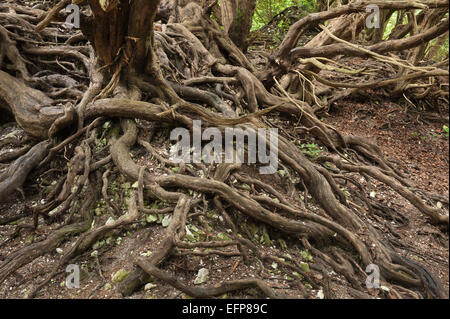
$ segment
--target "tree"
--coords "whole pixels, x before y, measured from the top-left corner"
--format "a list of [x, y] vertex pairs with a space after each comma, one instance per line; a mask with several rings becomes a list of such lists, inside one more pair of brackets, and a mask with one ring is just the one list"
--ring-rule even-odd
[[[448, 229], [448, 215], [428, 203], [426, 194], [417, 192], [375, 144], [361, 137], [344, 135], [320, 120], [316, 114], [326, 107], [314, 95], [313, 79], [334, 87], [350, 87], [353, 91], [386, 86], [390, 83], [410, 83], [414, 80], [449, 75], [439, 67], [419, 68], [408, 66], [405, 61], [381, 55], [417, 47], [444, 34], [449, 25], [447, 1], [420, 2], [386, 1], [356, 2], [309, 15], [292, 25], [282, 44], [270, 58], [266, 69], [259, 73], [244, 53], [251, 14], [256, 1], [238, 1], [237, 19], [222, 20], [225, 30], [210, 16], [210, 6], [188, 1], [150, 0], [94, 0], [73, 2], [91, 9], [92, 14], [82, 14], [81, 30], [92, 45], [92, 50], [80, 34], [68, 36], [58, 33], [58, 40], [64, 39], [65, 45], [50, 46], [54, 33], [45, 29], [54, 21], [64, 21], [65, 17], [61, 11], [70, 1], [63, 0], [47, 13], [13, 4], [0, 5], [0, 9], [14, 8], [14, 12], [0, 15], [0, 102], [0, 106], [8, 110], [25, 132], [40, 141], [7, 167], [0, 175], [0, 200], [5, 201], [21, 187], [32, 170], [42, 175], [58, 165], [64, 167], [54, 188], [35, 207], [28, 207], [36, 227], [43, 218], [50, 225], [70, 212], [65, 225], [52, 231], [46, 238], [11, 253], [0, 264], [0, 282], [31, 261], [55, 249], [62, 242], [73, 239], [74, 243], [54, 269], [28, 296], [33, 296], [67, 263], [114, 229], [122, 229], [139, 220], [140, 213], [155, 214], [173, 212], [170, 224], [158, 249], [149, 257], [128, 261], [135, 264], [134, 270], [122, 283], [119, 290], [127, 296], [147, 282], [149, 275], [162, 280], [191, 296], [205, 297], [254, 286], [270, 297], [279, 297], [262, 279], [247, 279], [225, 282], [216, 287], [198, 288], [187, 285], [162, 268], [162, 262], [174, 253], [209, 255], [206, 249], [199, 253], [193, 248], [208, 248], [218, 254], [227, 255], [221, 248], [234, 245], [246, 264], [252, 262], [250, 254], [265, 262], [275, 262], [299, 273], [316, 289], [324, 284], [298, 264], [263, 252], [249, 239], [239, 235], [243, 230], [239, 215], [272, 228], [286, 236], [292, 236], [324, 266], [343, 275], [355, 289], [364, 294], [364, 277], [359, 270], [376, 263], [382, 269], [382, 280], [399, 285], [401, 293], [393, 286], [396, 296], [446, 297], [446, 293], [437, 279], [419, 264], [399, 255], [365, 217], [369, 212], [380, 211], [385, 215], [402, 216], [399, 212], [365, 197], [362, 185], [352, 178], [326, 170], [327, 164], [339, 171], [373, 179], [390, 187], [406, 199], [434, 224]], [[269, 112], [278, 112], [301, 126], [329, 151], [319, 156], [303, 150], [286, 136], [279, 136], [279, 159], [294, 182], [302, 186], [293, 190], [297, 197], [311, 196], [315, 204], [313, 209], [277, 190], [257, 176], [244, 175], [240, 165], [228, 164], [213, 165], [213, 173], [199, 164], [204, 176], [182, 163], [174, 163], [158, 154], [150, 142], [155, 130], [143, 125], [141, 121], [193, 128], [193, 120], [200, 119], [205, 126], [224, 128], [232, 126], [253, 130], [269, 126], [264, 119]], [[361, 32], [368, 3], [374, 3], [384, 10], [447, 10], [447, 15], [411, 36], [360, 47], [343, 40]], [[319, 61], [341, 54], [374, 58], [402, 68], [401, 77], [391, 80], [360, 84], [332, 83], [317, 74], [325, 65]], [[188, 211], [207, 202], [221, 215], [231, 231], [231, 241], [183, 242]], [[170, 174], [156, 174], [137, 163], [129, 152], [137, 143], [159, 161], [174, 168]], [[117, 205], [108, 189], [111, 173], [137, 184], [136, 189], [125, 187], [126, 210]], [[303, 47], [296, 46], [306, 26], [329, 21], [328, 28]], [[45, 75], [39, 66], [25, 63], [33, 57], [59, 57], [54, 62], [61, 74]], [[93, 210], [99, 199], [118, 219], [97, 227]], [[233, 185], [232, 180], [257, 188], [271, 196], [247, 195]], [[13, 20], [32, 34], [31, 40], [7, 29], [7, 22]], [[350, 200], [341, 187], [342, 178], [358, 187]], [[164, 208], [147, 208], [143, 198], [157, 199], [166, 203]], [[96, 149], [96, 140], [109, 132], [108, 144]], [[89, 86], [71, 78], [82, 78], [80, 68], [89, 75]], [[301, 95], [299, 88], [307, 88], [308, 97]], [[193, 196], [192, 191], [202, 195], [203, 201]], [[206, 84], [215, 84], [216, 91], [211, 91]], [[155, 25], [155, 17], [165, 22]], [[303, 288], [304, 297], [312, 293]], [[40, 21], [37, 32], [31, 29]], [[66, 157], [58, 156], [64, 148]], [[338, 27], [344, 20], [347, 28]]]
[[236, 11], [235, 16], [230, 26], [228, 34], [233, 43], [244, 52], [248, 51], [247, 50], [248, 44], [248, 36], [251, 29], [253, 16], [256, 5], [256, 0], [241, 0], [236, 2], [238, 3]]

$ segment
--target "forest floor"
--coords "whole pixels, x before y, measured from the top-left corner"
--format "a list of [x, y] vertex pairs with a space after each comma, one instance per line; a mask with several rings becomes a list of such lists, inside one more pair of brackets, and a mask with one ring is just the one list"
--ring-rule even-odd
[[[412, 106], [404, 98], [393, 100], [377, 92], [372, 94], [339, 100], [322, 118], [326, 123], [334, 126], [345, 134], [358, 135], [374, 140], [385, 155], [397, 160], [404, 175], [420, 190], [442, 195], [444, 205], [448, 206], [449, 188], [449, 139], [443, 130], [443, 122], [435, 119], [448, 117], [448, 105], [433, 105], [425, 110], [418, 109], [420, 105]], [[160, 221], [147, 221], [143, 218], [122, 232], [113, 232], [107, 238], [96, 243], [91, 250], [77, 257], [73, 262], [80, 266], [81, 272], [80, 289], [68, 289], [65, 285], [67, 274], [63, 268], [60, 273], [38, 292], [36, 298], [123, 298], [117, 290], [116, 273], [131, 271], [133, 267], [130, 261], [139, 256], [147, 256], [153, 252], [163, 238], [165, 229]], [[386, 240], [394, 246], [401, 255], [419, 263], [432, 272], [449, 292], [449, 241], [448, 232], [443, 232], [428, 222], [425, 217], [405, 199], [384, 185], [375, 183], [371, 186], [372, 192], [367, 195], [384, 204], [397, 210], [405, 217], [387, 222], [378, 215], [366, 216], [373, 226], [386, 234]], [[263, 278], [275, 291], [294, 296], [298, 295], [296, 284], [299, 274], [286, 272], [275, 261], [267, 267], [258, 268], [244, 264], [240, 256], [231, 257], [215, 256], [180, 256], [169, 258], [165, 268], [178, 274], [180, 280], [192, 284], [200, 268], [207, 268], [210, 272], [207, 284], [212, 285], [227, 280], [254, 277]], [[67, 251], [73, 241], [66, 241], [56, 250], [36, 259], [9, 276], [0, 286], [0, 298], [24, 298], [31, 287], [41, 282], [58, 263], [62, 251]], [[314, 268], [314, 260], [301, 249], [295, 237], [284, 242], [275, 230], [248, 222], [249, 235], [262, 251], [275, 255], [284, 255], [292, 259], [307, 260], [310, 268]], [[0, 263], [10, 253], [32, 243], [43, 239], [56, 228], [59, 224], [41, 225], [33, 232], [26, 230], [16, 233], [16, 225], [32, 218], [28, 217], [0, 226]], [[1, 218], [5, 219], [23, 212], [26, 204], [30, 206], [40, 197], [38, 184], [45, 185], [48, 181], [38, 180], [35, 174], [31, 174], [24, 186], [25, 200], [18, 191], [7, 203], [0, 204]], [[168, 284], [156, 280], [134, 294], [129, 298], [190, 298]], [[323, 270], [320, 280], [326, 285], [334, 298], [356, 298], [355, 291], [341, 275]], [[229, 231], [220, 215], [206, 209], [206, 221], [200, 218], [196, 212], [187, 220], [210, 225], [211, 234], [206, 234], [207, 238], [217, 237], [224, 239]], [[163, 174], [163, 170], [145, 149], [136, 147], [132, 151], [133, 158], [141, 165], [147, 166], [150, 171]], [[22, 130], [1, 115], [0, 120], [0, 140], [8, 136], [24, 139]], [[155, 137], [153, 145], [158, 153], [167, 155], [170, 148], [167, 129], [161, 129]], [[289, 181], [282, 173], [268, 177], [265, 181], [283, 194], [289, 194]], [[222, 296], [222, 298], [256, 298], [262, 296], [255, 288]], [[271, 115], [269, 120], [287, 133], [296, 131], [282, 118]], [[98, 210], [96, 222], [105, 223], [111, 216]], [[119, 179], [110, 187], [132, 188], [127, 181]], [[318, 146], [312, 146], [304, 152], [326, 152]], [[0, 157], [11, 150], [7, 144], [0, 148]], [[248, 175], [254, 174], [255, 168], [246, 167]], [[298, 141], [300, 146], [312, 141]], [[248, 223], [244, 216], [241, 224]], [[374, 297], [380, 292], [372, 291]], [[142, 121], [143, 126], [151, 124]], [[50, 172], [48, 182], [53, 178]], [[251, 192], [244, 188], [242, 192]]]
[[[430, 121], [420, 121], [421, 116], [440, 115], [427, 112], [419, 112], [408, 107], [405, 112], [406, 101], [391, 101], [385, 97], [373, 95], [369, 100], [365, 97], [344, 100], [337, 103], [323, 120], [346, 133], [362, 136], [375, 140], [384, 153], [403, 163], [403, 172], [418, 188], [449, 198], [449, 140], [442, 128], [442, 123]], [[164, 234], [164, 227], [158, 224], [144, 228], [138, 224], [131, 227], [129, 231], [115, 234], [78, 258], [78, 262], [81, 267], [81, 289], [68, 289], [64, 287], [65, 278], [68, 274], [64, 270], [40, 291], [37, 298], [122, 298], [111, 279], [118, 270], [132, 270], [129, 260], [135, 257], [148, 255], [156, 248]], [[409, 220], [409, 224], [398, 226], [394, 220], [391, 225], [395, 230], [395, 236], [388, 235], [398, 243], [397, 249], [405, 256], [422, 264], [438, 276], [447, 291], [449, 287], [449, 267], [448, 234], [439, 231], [428, 223], [412, 205], [390, 189], [382, 185], [373, 185], [374, 195], [380, 202], [399, 209]], [[218, 256], [203, 258], [195, 255], [191, 258], [176, 257], [171, 263], [177, 272], [184, 271], [185, 277], [180, 279], [193, 282], [200, 267], [207, 267], [211, 273], [208, 283], [212, 284], [220, 281], [261, 275], [258, 270], [248, 267], [240, 261], [240, 257], [222, 257]], [[37, 284], [58, 262], [60, 255], [56, 251], [39, 258], [18, 271], [4, 282], [0, 288], [0, 298], [23, 298], [31, 284]], [[46, 236], [52, 229], [43, 227], [34, 234], [23, 233], [13, 240], [0, 247], [0, 260], [13, 251]], [[149, 285], [149, 290], [135, 293], [131, 298], [180, 298], [187, 297], [167, 284], [156, 281], [155, 286]], [[290, 285], [291, 276], [278, 272], [274, 263], [272, 269], [262, 277], [269, 279], [273, 288], [295, 296], [295, 288]], [[330, 287], [336, 298], [353, 298], [352, 288], [338, 275], [330, 271]], [[24, 205], [32, 203], [33, 197], [23, 201], [19, 193], [11, 201], [0, 205], [3, 217], [15, 215], [23, 209]], [[150, 167], [155, 164], [144, 150], [135, 149], [133, 153], [140, 163]], [[16, 222], [0, 227], [0, 239], [2, 243], [14, 230]], [[294, 238], [287, 243], [287, 249], [284, 253], [294, 256], [301, 254]], [[231, 295], [237, 298], [249, 298], [258, 297], [257, 290], [253, 296], [251, 290]], [[374, 226], [389, 231], [382, 219], [371, 215]], [[278, 175], [266, 181], [279, 190], [283, 183]], [[36, 182], [31, 178], [24, 189], [26, 194], [33, 193], [32, 186]], [[164, 143], [164, 134], [160, 134], [161, 146], [159, 151], [163, 153], [170, 147]], [[217, 215], [211, 218], [217, 218], [214, 228], [226, 230]], [[263, 244], [259, 247], [267, 252], [276, 251], [271, 245]], [[1, 132], [0, 139], [11, 132], [14, 127], [8, 127]], [[276, 239], [276, 233], [268, 228], [268, 233], [272, 240]], [[61, 249], [65, 250], [71, 245], [68, 241]], [[91, 255], [94, 250], [98, 250], [98, 257]], [[282, 119], [274, 120], [282, 124]]]

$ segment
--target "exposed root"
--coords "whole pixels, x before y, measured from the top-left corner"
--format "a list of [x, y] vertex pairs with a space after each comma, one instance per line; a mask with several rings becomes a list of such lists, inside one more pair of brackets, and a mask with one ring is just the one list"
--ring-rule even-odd
[[[330, 298], [328, 269], [344, 277], [354, 296], [369, 297], [371, 292], [364, 286], [367, 264], [380, 266], [382, 283], [398, 298], [445, 298], [447, 293], [435, 277], [421, 265], [404, 257], [390, 245], [392, 238], [372, 225], [372, 219], [382, 220], [393, 237], [400, 237], [390, 223], [393, 219], [404, 227], [409, 221], [405, 213], [368, 198], [368, 186], [360, 181], [373, 179], [391, 188], [439, 226], [448, 231], [448, 211], [429, 204], [441, 199], [418, 191], [374, 143], [362, 138], [342, 135], [337, 129], [323, 123], [316, 114], [327, 108], [314, 88], [315, 80], [331, 87], [359, 90], [382, 87], [401, 81], [409, 84], [422, 78], [435, 78], [449, 73], [436, 66], [421, 67], [395, 57], [383, 57], [382, 53], [409, 49], [440, 36], [448, 25], [448, 18], [416, 35], [377, 43], [364, 47], [350, 43], [344, 29], [338, 36], [326, 30], [311, 43], [321, 43], [316, 47], [295, 47], [307, 23], [315, 23], [362, 11], [367, 3], [356, 3], [308, 16], [294, 24], [266, 71], [257, 77], [256, 67], [233, 43], [214, 20], [195, 2], [173, 10], [165, 3], [171, 22], [156, 26], [157, 31], [140, 35], [140, 28], [153, 31], [154, 23], [149, 19], [137, 19], [127, 36], [110, 31], [128, 21], [128, 14], [155, 16], [157, 2], [124, 2], [124, 10], [118, 13], [114, 3], [108, 12], [95, 5], [91, 9], [97, 14], [95, 34], [82, 30], [95, 46], [95, 53], [80, 34], [63, 35], [54, 30], [60, 42], [51, 48], [50, 28], [68, 1], [62, 0], [45, 18], [36, 12], [4, 14], [0, 5], [0, 36], [9, 46], [0, 45], [0, 68], [6, 56], [11, 64], [8, 72], [0, 71], [0, 101], [26, 133], [43, 140], [0, 172], [0, 201], [4, 201], [23, 185], [31, 170], [38, 168], [56, 174], [58, 181], [42, 200], [24, 214], [0, 220], [0, 226], [17, 218], [32, 216], [32, 225], [21, 223], [12, 237], [20, 236], [20, 230], [39, 230], [40, 216], [51, 227], [56, 220], [64, 225], [51, 231], [46, 238], [9, 254], [0, 262], [0, 284], [22, 267], [48, 253], [73, 236], [78, 236], [48, 275], [27, 293], [32, 298], [56, 276], [64, 265], [91, 249], [93, 244], [111, 232], [142, 222], [143, 215], [172, 215], [164, 236], [151, 256], [126, 261], [135, 267], [118, 288], [124, 296], [130, 295], [154, 277], [193, 297], [208, 298], [256, 286], [268, 298], [290, 297], [278, 292], [265, 281], [268, 263], [298, 275], [295, 284], [302, 298], [314, 297], [311, 289], [321, 290]], [[153, 138], [157, 131], [155, 124], [167, 128], [181, 126], [193, 130], [193, 120], [201, 120], [205, 128], [214, 126], [223, 132], [228, 126], [249, 131], [276, 126], [268, 120], [276, 112], [299, 130], [287, 130], [281, 124], [278, 144], [279, 164], [283, 170], [267, 178], [252, 171], [257, 165], [206, 163], [175, 163], [159, 150]], [[216, 286], [192, 287], [164, 269], [175, 258], [212, 257], [238, 258], [229, 275], [234, 272], [240, 261], [258, 268], [260, 278], [227, 280]], [[355, 77], [377, 74], [377, 70], [351, 69], [322, 58], [344, 53], [372, 59], [398, 69], [398, 77], [361, 84], [332, 82], [318, 74], [322, 69]], [[441, 11], [444, 1], [430, 2], [375, 2], [385, 9], [404, 10], [429, 7]], [[268, 229], [279, 237], [278, 249], [264, 252], [252, 236], [251, 222], [262, 226], [262, 241], [271, 242]], [[218, 212], [228, 229], [229, 240], [220, 240], [208, 216], [209, 211]], [[92, 214], [100, 196], [108, 212], [119, 219], [96, 227], [103, 217]], [[109, 190], [119, 175], [138, 186], [131, 193]], [[299, 139], [314, 140], [324, 148], [320, 156], [303, 151]], [[282, 253], [287, 247], [285, 239], [301, 246], [307, 253], [294, 256]], [[194, 220], [205, 237], [189, 241], [187, 225]], [[137, 149], [151, 159], [144, 164], [132, 154]], [[148, 199], [160, 200], [165, 207], [146, 207]], [[1, 25], [13, 18], [21, 28]], [[20, 34], [33, 30], [31, 39], [24, 39]], [[96, 258], [102, 285], [106, 279]], [[15, 142], [11, 139], [0, 142], [0, 146]], [[264, 142], [269, 148], [272, 142], [266, 138]], [[407, 89], [424, 89], [419, 85]], [[76, 42], [84, 45], [67, 46]]]

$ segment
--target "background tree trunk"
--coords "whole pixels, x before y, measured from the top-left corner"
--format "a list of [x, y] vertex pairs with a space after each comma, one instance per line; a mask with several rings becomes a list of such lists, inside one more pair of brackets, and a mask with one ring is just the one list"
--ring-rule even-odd
[[239, 0], [235, 18], [229, 30], [228, 34], [231, 39], [242, 51], [246, 52], [248, 47], [248, 36], [251, 30], [253, 14], [256, 7], [256, 0]]

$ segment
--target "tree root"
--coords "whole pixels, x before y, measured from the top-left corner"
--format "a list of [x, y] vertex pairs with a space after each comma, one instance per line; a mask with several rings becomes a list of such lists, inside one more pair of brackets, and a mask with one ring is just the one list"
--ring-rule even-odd
[[[265, 281], [267, 263], [275, 263], [284, 271], [296, 272], [303, 279], [295, 281], [303, 297], [315, 297], [310, 289], [323, 289], [327, 297], [333, 296], [323, 280], [330, 268], [343, 277], [353, 295], [368, 297], [364, 268], [371, 263], [380, 266], [382, 281], [396, 297], [415, 297], [445, 298], [447, 293], [434, 276], [422, 266], [405, 258], [388, 244], [390, 237], [372, 225], [372, 218], [387, 225], [392, 219], [406, 226], [408, 218], [404, 212], [385, 207], [365, 195], [366, 188], [357, 178], [374, 179], [392, 188], [435, 223], [448, 228], [448, 215], [428, 205], [418, 191], [410, 190], [411, 184], [384, 156], [377, 146], [363, 138], [342, 135], [338, 130], [322, 122], [315, 113], [323, 109], [312, 88], [314, 78], [328, 85], [343, 86], [323, 79], [308, 63], [291, 78], [277, 79], [297, 63], [284, 53], [291, 52], [294, 57], [332, 56], [342, 51], [353, 55], [366, 56], [417, 46], [419, 36], [430, 40], [439, 35], [449, 19], [414, 36], [377, 43], [364, 49], [343, 43], [316, 47], [294, 48], [306, 22], [318, 22], [361, 10], [367, 6], [365, 2], [341, 7], [308, 17], [296, 23], [277, 54], [284, 59], [271, 61], [267, 73], [258, 76], [252, 63], [221, 30], [218, 23], [203, 13], [203, 9], [193, 2], [180, 10], [191, 14], [171, 17], [171, 22], [160, 26], [145, 46], [140, 38], [115, 39], [119, 54], [112, 57], [103, 40], [105, 35], [85, 34], [96, 44], [97, 60], [87, 46], [69, 47], [65, 44], [39, 47], [21, 46], [20, 32], [0, 25], [0, 36], [14, 48], [7, 51], [0, 44], [0, 67], [5, 53], [22, 81], [0, 70], [0, 98], [27, 134], [44, 140], [10, 165], [0, 177], [0, 201], [5, 201], [12, 192], [23, 185], [28, 174], [36, 167], [50, 171], [61, 162], [68, 163], [60, 172], [57, 184], [40, 204], [31, 208], [34, 230], [40, 225], [39, 215], [50, 225], [57, 219], [65, 224], [52, 232], [44, 240], [31, 244], [8, 255], [0, 264], [0, 282], [4, 281], [17, 270], [50, 251], [72, 236], [80, 235], [47, 276], [29, 291], [28, 297], [35, 297], [41, 288], [57, 275], [61, 267], [90, 249], [93, 243], [115, 230], [139, 221], [142, 214], [172, 214], [172, 218], [156, 251], [148, 257], [128, 261], [136, 267], [118, 287], [123, 296], [129, 296], [154, 277], [192, 297], [207, 298], [256, 287], [268, 298], [286, 298]], [[267, 119], [276, 112], [288, 118], [289, 124], [301, 125], [304, 134], [289, 133], [282, 127], [278, 145], [279, 161], [284, 173], [271, 175], [268, 179], [252, 172], [252, 165], [228, 164], [174, 163], [158, 150], [151, 138], [157, 131], [154, 125], [173, 127], [178, 125], [192, 129], [194, 120], [200, 120], [205, 127], [217, 126], [222, 131], [231, 126], [252, 131], [273, 125]], [[190, 286], [162, 268], [171, 263], [170, 256], [212, 256], [225, 258], [238, 256], [247, 265], [258, 265], [261, 278], [225, 281], [218, 285], [198, 288]], [[280, 249], [267, 253], [251, 236], [245, 221], [254, 222], [280, 236]], [[125, 209], [120, 204], [125, 196], [121, 193], [119, 202], [112, 201], [108, 192], [110, 180], [116, 173], [137, 184], [137, 191], [133, 191]], [[210, 201], [229, 229], [230, 240], [212, 239], [207, 215]], [[17, 19], [22, 30], [30, 30], [40, 21], [37, 31], [52, 24], [52, 20], [67, 1], [63, 1], [45, 18], [35, 19], [37, 11], [26, 20], [15, 14], [0, 19]], [[101, 193], [108, 211], [120, 217], [114, 222], [91, 228], [96, 217], [91, 210]], [[323, 146], [325, 154], [315, 157], [302, 151], [295, 139], [310, 139]], [[191, 242], [185, 240], [188, 220], [196, 220], [206, 234], [204, 239]], [[132, 155], [137, 142], [156, 164], [152, 169], [143, 166]], [[409, 81], [425, 76], [439, 76], [445, 73], [414, 66], [415, 72], [397, 77]], [[376, 2], [384, 8], [406, 9], [427, 7], [421, 2]], [[281, 253], [287, 245], [283, 238], [300, 245], [312, 255], [292, 256]], [[311, 103], [306, 102], [306, 95], [293, 94], [294, 79], [310, 93]], [[48, 32], [32, 32], [33, 42], [50, 44]], [[43, 63], [34, 57], [45, 56], [62, 56], [63, 63]], [[148, 197], [165, 203], [165, 208], [146, 208], [144, 202]], [[127, 3], [127, 12], [139, 11], [140, 5], [154, 13], [144, 2]], [[57, 65], [61, 74], [47, 74], [42, 65]], [[348, 85], [359, 89], [390, 84], [378, 81], [363, 85]], [[88, 87], [87, 78], [91, 80], [87, 92], [60, 89], [71, 83], [81, 90]], [[103, 26], [114, 12], [113, 8], [95, 22]], [[84, 41], [78, 34], [63, 37], [65, 42]], [[73, 78], [68, 70], [77, 65], [85, 69]], [[157, 58], [174, 66], [160, 69]], [[404, 61], [396, 60], [389, 65], [405, 67]], [[439, 1], [428, 5], [434, 8], [442, 8]], [[116, 16], [113, 23], [120, 23], [124, 17]], [[334, 37], [316, 39], [325, 43]], [[389, 226], [390, 233], [395, 234], [398, 229]], [[14, 33], [20, 52], [12, 41]], [[282, 174], [279, 185], [272, 182]], [[311, 266], [306, 269], [303, 261], [309, 261]]]
[[0, 201], [4, 201], [9, 196], [16, 190], [21, 188], [25, 181], [28, 175], [34, 168], [38, 166], [39, 162], [46, 156], [48, 149], [49, 144], [46, 140], [32, 147], [28, 152], [28, 153], [17, 159], [14, 163], [10, 165], [5, 173], [1, 175], [0, 182]]

